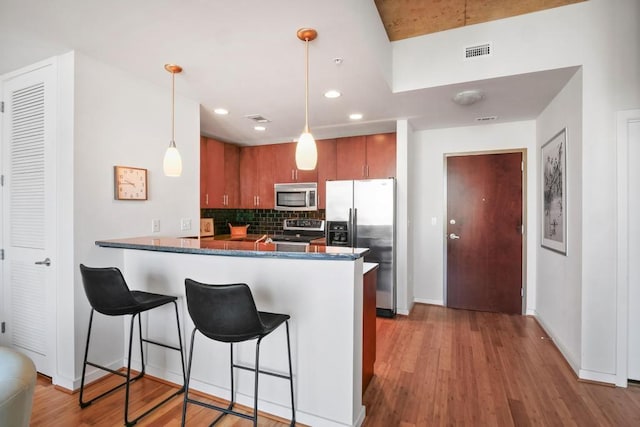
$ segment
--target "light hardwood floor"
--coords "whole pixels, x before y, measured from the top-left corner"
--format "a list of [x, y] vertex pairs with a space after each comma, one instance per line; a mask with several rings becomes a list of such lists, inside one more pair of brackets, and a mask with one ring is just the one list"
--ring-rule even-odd
[[[617, 388], [578, 381], [558, 351], [533, 318], [527, 317], [447, 309], [442, 307], [417, 304], [409, 317], [399, 316], [394, 319], [377, 319], [377, 358], [374, 378], [362, 399], [368, 410], [364, 427], [413, 427], [450, 425], [483, 426], [640, 426], [640, 387]], [[31, 426], [122, 426], [124, 392], [118, 392], [83, 410], [78, 409], [77, 394], [70, 395], [55, 389], [43, 377], [37, 382]], [[183, 400], [176, 398], [139, 422], [140, 426], [179, 426]], [[150, 379], [143, 379], [133, 388], [133, 415], [147, 402], [170, 391], [171, 387]], [[188, 425], [199, 426], [208, 424], [214, 417], [214, 412], [190, 405], [188, 412]], [[251, 426], [249, 421], [228, 416], [219, 426], [228, 427]], [[262, 416], [259, 425], [272, 427], [288, 425]]]

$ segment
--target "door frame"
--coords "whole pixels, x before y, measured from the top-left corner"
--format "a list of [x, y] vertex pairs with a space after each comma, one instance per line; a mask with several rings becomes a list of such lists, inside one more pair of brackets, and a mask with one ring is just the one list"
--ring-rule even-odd
[[447, 258], [447, 234], [448, 214], [447, 210], [448, 202], [447, 188], [448, 184], [447, 179], [448, 175], [447, 164], [447, 158], [452, 157], [479, 155], [505, 154], [520, 153], [522, 161], [522, 219], [523, 223], [522, 246], [522, 275], [521, 279], [522, 283], [521, 312], [522, 316], [526, 314], [527, 300], [527, 252], [528, 230], [527, 201], [527, 193], [528, 195], [527, 182], [528, 169], [527, 162], [527, 148], [516, 148], [512, 149], [506, 149], [479, 151], [453, 152], [443, 154], [443, 170], [444, 196], [442, 229], [443, 237], [443, 298], [444, 306], [448, 307], [447, 296], [447, 287], [448, 283], [447, 270], [448, 261]]
[[617, 300], [617, 327], [616, 386], [623, 387], [628, 387], [628, 367], [629, 333], [628, 321], [629, 317], [629, 307], [628, 296], [630, 287], [629, 276], [629, 240], [628, 236], [629, 224], [629, 201], [628, 197], [629, 185], [628, 156], [630, 140], [629, 141], [628, 124], [633, 121], [640, 121], [640, 109], [620, 111], [617, 114], [617, 134], [616, 138], [617, 152], [617, 235], [616, 278]]

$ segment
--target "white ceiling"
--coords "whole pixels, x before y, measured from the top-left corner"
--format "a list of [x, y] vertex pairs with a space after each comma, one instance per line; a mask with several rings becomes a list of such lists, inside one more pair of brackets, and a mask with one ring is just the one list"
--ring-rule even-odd
[[[534, 119], [574, 74], [575, 69], [555, 70], [393, 94], [385, 79], [385, 58], [390, 58], [388, 42], [373, 0], [226, 0], [82, 0], [0, 0], [0, 75], [52, 56], [75, 50], [167, 89], [167, 102], [170, 102], [170, 74], [164, 70], [164, 63], [178, 63], [185, 71], [176, 76], [176, 94], [197, 100], [201, 105], [201, 130], [203, 134], [246, 145], [292, 141], [301, 133], [304, 123], [304, 43], [297, 39], [296, 32], [300, 27], [312, 27], [318, 31], [318, 38], [310, 44], [309, 121], [312, 132], [317, 139], [395, 130], [395, 119], [408, 118], [415, 129], [424, 129], [474, 125], [476, 117], [497, 116], [500, 122]], [[453, 94], [466, 89], [480, 89], [487, 95], [483, 101], [470, 107], [462, 107], [451, 102]], [[244, 116], [258, 114], [271, 120], [264, 133], [253, 130], [255, 123]], [[339, 89], [344, 96], [331, 100], [322, 96], [327, 89]], [[227, 116], [216, 116], [212, 112], [215, 107], [226, 107], [231, 113]], [[361, 112], [365, 117], [358, 123], [348, 120], [348, 113]], [[336, 65], [333, 58], [343, 58], [342, 65]]]

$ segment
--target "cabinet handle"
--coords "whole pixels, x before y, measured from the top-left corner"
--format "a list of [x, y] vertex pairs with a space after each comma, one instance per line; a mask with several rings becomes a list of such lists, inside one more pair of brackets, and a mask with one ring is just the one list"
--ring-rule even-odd
[[363, 164], [362, 169], [362, 177], [366, 177], [365, 172], [365, 167]]
[[291, 171], [291, 180], [295, 180], [295, 171], [293, 168]]
[[298, 171], [299, 170], [295, 169], [295, 179], [297, 182], [298, 178]]
[[256, 196], [257, 198], [257, 206], [261, 205], [260, 204], [260, 196]]
[[369, 165], [366, 165], [366, 177], [369, 177]]
[[208, 192], [205, 196], [205, 205], [207, 205], [208, 207], [209, 203], [209, 197]]

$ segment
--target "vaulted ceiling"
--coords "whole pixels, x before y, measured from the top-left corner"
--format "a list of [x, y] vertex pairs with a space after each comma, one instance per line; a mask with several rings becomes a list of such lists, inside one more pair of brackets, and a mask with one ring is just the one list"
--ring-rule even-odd
[[[399, 118], [408, 119], [416, 130], [433, 128], [475, 125], [477, 117], [498, 116], [501, 122], [535, 119], [576, 70], [549, 70], [520, 75], [406, 91], [394, 91], [389, 82], [390, 41], [573, 2], [578, 0], [375, 0], [279, 0], [275, 2], [260, 0], [224, 1], [200, 0], [111, 0], [107, 2], [67, 0], [0, 0], [0, 75], [72, 50], [164, 89], [169, 97], [170, 77], [163, 67], [167, 63], [179, 63], [185, 70], [176, 79], [176, 95], [190, 98], [200, 104], [201, 133], [218, 139], [250, 145], [290, 141], [298, 137], [304, 124], [304, 45], [295, 35], [300, 27], [311, 27], [318, 30], [318, 38], [310, 44], [309, 123], [316, 139], [393, 131]], [[486, 99], [470, 108], [462, 108], [450, 100], [454, 94], [470, 88], [484, 90]], [[257, 132], [249, 115], [260, 115], [270, 120], [265, 131]], [[327, 99], [322, 95], [329, 89], [338, 89], [343, 93], [339, 99]], [[230, 112], [226, 117], [213, 114], [216, 107], [226, 107]], [[362, 121], [349, 120], [349, 113], [363, 113]]]

